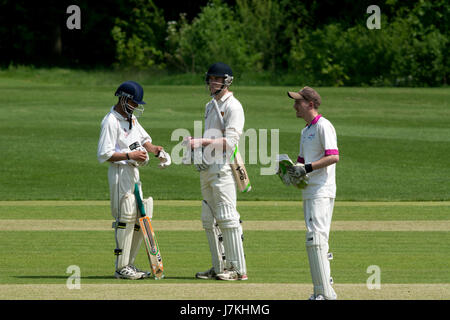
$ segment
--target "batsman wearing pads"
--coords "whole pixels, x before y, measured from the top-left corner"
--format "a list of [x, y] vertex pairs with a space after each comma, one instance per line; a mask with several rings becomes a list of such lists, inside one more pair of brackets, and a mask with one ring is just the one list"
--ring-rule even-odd
[[[233, 76], [231, 68], [224, 63], [219, 62], [212, 64], [206, 75], [206, 83], [212, 98], [206, 105], [205, 112], [205, 130], [202, 138], [193, 139], [189, 137], [187, 142], [194, 153], [203, 150], [199, 163], [193, 162], [200, 173], [201, 192], [203, 196], [201, 218], [206, 234], [210, 249], [213, 267], [206, 271], [197, 273], [196, 277], [202, 279], [233, 280], [248, 280], [242, 237], [242, 228], [240, 222], [240, 216], [236, 208], [236, 183], [230, 164], [229, 159], [236, 147], [242, 134], [245, 120], [242, 105], [228, 89], [232, 82]], [[222, 259], [221, 249], [222, 243], [225, 255], [226, 265]], [[221, 231], [223, 243], [218, 240]]]
[[153, 209], [153, 198], [143, 199], [139, 172], [139, 167], [147, 164], [149, 160], [148, 153], [152, 153], [159, 158], [161, 169], [171, 164], [170, 156], [164, 151], [163, 147], [154, 145], [150, 136], [139, 123], [136, 116], [140, 116], [143, 112], [143, 98], [144, 92], [142, 87], [134, 81], [126, 81], [119, 86], [115, 93], [118, 98], [118, 102], [102, 120], [100, 137], [98, 144], [97, 156], [100, 163], [109, 162], [108, 176], [110, 195], [111, 213], [114, 220], [113, 227], [115, 231], [116, 248], [114, 252], [116, 256], [115, 269], [115, 277], [134, 280], [148, 277], [151, 273], [147, 271], [141, 271], [133, 264], [142, 242], [142, 233], [139, 228], [136, 197], [134, 193], [136, 183], [145, 207], [145, 212], [151, 217]]
[[336, 164], [339, 160], [336, 132], [331, 122], [318, 113], [318, 108], [321, 103], [321, 97], [315, 90], [309, 87], [305, 87], [298, 92], [288, 92], [288, 96], [295, 100], [294, 107], [297, 118], [303, 118], [307, 125], [301, 132], [300, 149], [297, 164], [288, 168], [288, 172], [294, 179], [308, 174], [309, 178], [308, 183], [302, 192], [304, 216], [307, 230], [306, 237], [306, 246], [314, 290], [311, 300], [335, 300], [337, 296], [332, 286], [332, 281], [329, 261], [333, 257], [328, 251], [329, 247], [328, 242], [335, 197], [336, 193], [335, 172]]

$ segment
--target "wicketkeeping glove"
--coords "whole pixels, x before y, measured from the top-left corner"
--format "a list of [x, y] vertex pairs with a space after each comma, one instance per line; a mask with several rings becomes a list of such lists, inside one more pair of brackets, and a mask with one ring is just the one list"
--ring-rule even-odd
[[299, 163], [295, 164], [292, 162], [288, 155], [284, 154], [280, 155], [277, 155], [277, 159], [278, 163], [277, 173], [282, 181], [286, 186], [292, 185], [300, 189], [302, 189], [306, 187], [308, 183], [309, 178], [307, 174], [307, 169], [304, 165]]
[[306, 175], [307, 173], [305, 167], [305, 165], [300, 163], [296, 163], [295, 165], [288, 167], [287, 166], [287, 171], [290, 177], [296, 179], [298, 179]]

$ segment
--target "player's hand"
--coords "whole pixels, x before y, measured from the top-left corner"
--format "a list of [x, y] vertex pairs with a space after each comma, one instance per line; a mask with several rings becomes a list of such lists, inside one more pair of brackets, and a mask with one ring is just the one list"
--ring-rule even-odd
[[154, 146], [154, 153], [157, 158], [159, 154], [163, 149], [163, 147], [161, 146]]
[[195, 149], [203, 147], [203, 138], [191, 138], [189, 141], [191, 149]]
[[299, 178], [304, 177], [307, 173], [304, 164], [297, 163], [296, 165], [291, 166], [287, 167], [287, 171], [290, 177], [291, 176], [293, 178]]
[[191, 140], [194, 139], [190, 136], [186, 137], [183, 140], [182, 145], [187, 147], [191, 149], [192, 149], [191, 144]]
[[128, 154], [131, 160], [134, 160], [138, 162], [143, 162], [147, 160], [147, 151], [137, 150], [129, 153]]

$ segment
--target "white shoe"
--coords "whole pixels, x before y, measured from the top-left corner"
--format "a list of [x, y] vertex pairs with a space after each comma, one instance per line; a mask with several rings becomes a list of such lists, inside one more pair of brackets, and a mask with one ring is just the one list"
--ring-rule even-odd
[[152, 273], [149, 271], [141, 270], [135, 266], [133, 265], [129, 265], [129, 267], [135, 270], [137, 274], [142, 274], [142, 278], [147, 278], [151, 277]]
[[196, 273], [195, 277], [199, 279], [214, 279], [216, 277], [216, 273], [214, 269], [214, 267], [206, 271], [202, 272], [200, 272]]
[[248, 280], [248, 276], [245, 274], [241, 274], [234, 270], [225, 270], [224, 272], [217, 275], [216, 278], [217, 280], [234, 281], [238, 280], [243, 281]]
[[320, 294], [316, 295], [312, 294], [308, 300], [336, 300], [336, 297], [333, 297], [329, 299], [327, 299], [324, 295]]
[[130, 266], [126, 266], [119, 270], [116, 270], [115, 274], [115, 278], [120, 279], [138, 280], [143, 278], [143, 273], [139, 272], [136, 272], [136, 270]]

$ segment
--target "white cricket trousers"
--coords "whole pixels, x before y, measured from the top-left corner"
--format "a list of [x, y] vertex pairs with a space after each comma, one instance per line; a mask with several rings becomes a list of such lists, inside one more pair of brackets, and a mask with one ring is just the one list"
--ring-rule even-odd
[[313, 199], [304, 199], [303, 204], [304, 216], [307, 230], [306, 235], [306, 246], [315, 296], [322, 295], [327, 299], [336, 299], [337, 295], [332, 286], [333, 282], [331, 275], [330, 264], [329, 260], [332, 259], [332, 255], [328, 253], [329, 246], [328, 243], [334, 204], [334, 198], [317, 198]]
[[120, 202], [124, 195], [128, 193], [134, 194], [135, 183], [139, 183], [141, 195], [142, 195], [141, 187], [139, 181], [140, 181], [139, 172], [138, 168], [127, 165], [111, 163], [109, 167], [108, 174], [108, 178], [110, 194], [111, 213], [113, 218], [116, 220], [120, 220]]
[[204, 200], [208, 205], [202, 206], [202, 223], [210, 243], [210, 248], [214, 267], [216, 264], [216, 250], [209, 235], [213, 232], [211, 231], [216, 221], [222, 233], [227, 266], [232, 266], [241, 274], [247, 274], [242, 238], [242, 229], [240, 223], [240, 216], [236, 208], [236, 187], [234, 178], [231, 169], [229, 165], [225, 165], [218, 171], [211, 168], [200, 172], [200, 176], [201, 192]]
[[137, 182], [142, 199], [142, 191], [141, 184], [139, 180], [139, 172], [137, 168], [127, 165], [111, 163], [108, 172], [108, 177], [110, 192], [111, 214], [115, 221], [115, 233], [116, 249], [114, 250], [116, 257], [115, 267], [117, 271], [129, 264], [133, 265], [140, 248], [142, 240], [142, 235], [140, 231], [135, 228], [137, 216], [137, 209], [134, 191]]
[[304, 216], [306, 227], [308, 232], [315, 232], [320, 233], [328, 242], [333, 213], [335, 198], [316, 198], [314, 199], [307, 199], [303, 200], [303, 206]]

